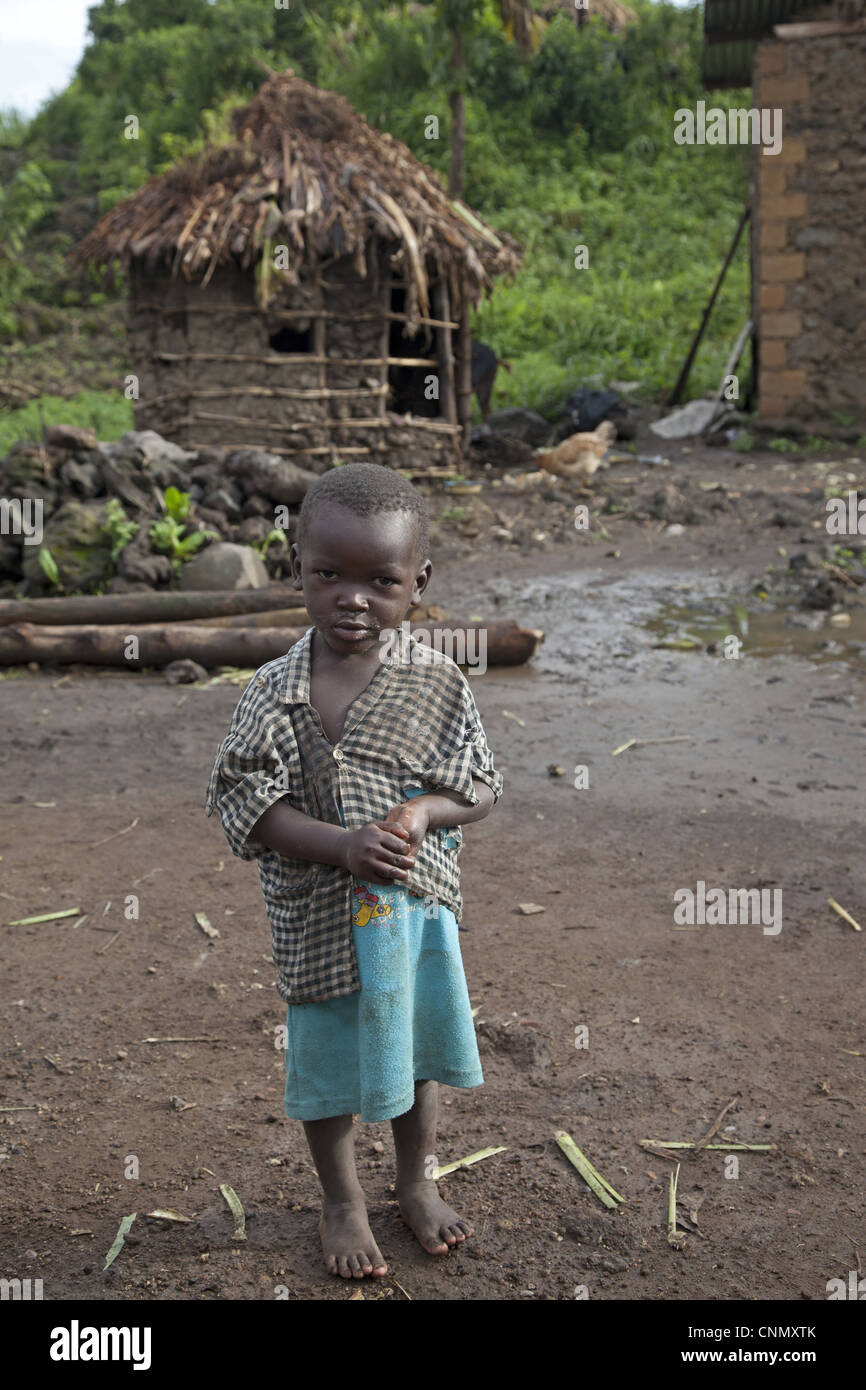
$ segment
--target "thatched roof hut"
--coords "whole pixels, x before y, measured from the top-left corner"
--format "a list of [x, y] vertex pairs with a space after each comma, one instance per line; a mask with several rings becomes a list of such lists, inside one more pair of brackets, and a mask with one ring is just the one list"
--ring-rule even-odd
[[130, 278], [128, 342], [140, 389], [136, 427], [153, 428], [190, 447], [221, 444], [260, 446], [320, 469], [331, 458], [399, 451], [410, 466], [449, 461], [470, 423], [470, 311], [498, 275], [516, 271], [521, 251], [509, 236], [496, 233], [465, 205], [449, 198], [436, 174], [393, 137], [370, 127], [341, 95], [316, 89], [289, 71], [271, 75], [252, 100], [233, 114], [234, 141], [183, 160], [113, 208], [70, 254], [73, 265], [120, 263]]

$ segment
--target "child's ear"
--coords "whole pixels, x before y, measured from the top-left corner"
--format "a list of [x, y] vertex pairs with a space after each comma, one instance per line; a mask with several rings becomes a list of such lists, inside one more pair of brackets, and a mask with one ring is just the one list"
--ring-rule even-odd
[[412, 601], [417, 602], [427, 587], [432, 573], [432, 564], [428, 559], [422, 568], [418, 573], [415, 578], [413, 586]]
[[293, 543], [290, 550], [290, 557], [293, 587], [297, 590], [302, 588], [302, 573], [300, 553], [297, 544]]

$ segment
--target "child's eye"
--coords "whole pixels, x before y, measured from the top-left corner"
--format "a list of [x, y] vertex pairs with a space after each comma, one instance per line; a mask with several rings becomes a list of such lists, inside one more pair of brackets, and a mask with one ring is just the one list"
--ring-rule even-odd
[[334, 576], [336, 572], [329, 570], [317, 570], [315, 573], [319, 576], [325, 577], [326, 578]]
[[381, 576], [379, 578], [379, 582], [389, 585], [399, 585], [400, 581], [391, 577]]

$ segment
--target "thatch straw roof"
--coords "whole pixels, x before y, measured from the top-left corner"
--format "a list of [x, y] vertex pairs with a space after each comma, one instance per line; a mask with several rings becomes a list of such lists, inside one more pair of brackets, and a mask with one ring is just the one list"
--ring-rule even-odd
[[369, 126], [341, 95], [313, 87], [289, 70], [269, 77], [249, 104], [232, 113], [235, 141], [184, 159], [110, 210], [70, 254], [73, 265], [120, 263], [127, 269], [137, 257], [151, 269], [161, 265], [205, 286], [218, 265], [234, 263], [248, 269], [279, 245], [288, 245], [291, 268], [259, 276], [259, 302], [265, 307], [270, 296], [269, 279], [297, 284], [300, 267], [337, 255], [351, 255], [360, 276], [367, 274], [367, 247], [372, 236], [399, 245], [394, 267], [409, 282], [406, 311], [410, 318], [429, 313], [428, 259], [449, 279], [458, 298], [477, 303], [494, 275], [513, 272], [520, 265], [520, 248], [508, 234], [497, 234], [461, 202], [450, 199], [435, 171], [419, 162], [404, 143]]
[[590, 0], [582, 11], [577, 8], [573, 0], [551, 0], [540, 7], [540, 14], [549, 21], [559, 12], [568, 12], [578, 25], [582, 17], [586, 19], [592, 16], [600, 17], [610, 30], [617, 33], [621, 32], [630, 24], [638, 21], [638, 14], [620, 0]]

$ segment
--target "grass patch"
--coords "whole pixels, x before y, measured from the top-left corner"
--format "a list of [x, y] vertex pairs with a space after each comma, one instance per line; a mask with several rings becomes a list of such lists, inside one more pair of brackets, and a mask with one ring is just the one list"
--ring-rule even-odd
[[18, 408], [0, 410], [0, 456], [4, 456], [18, 441], [41, 442], [43, 429], [54, 424], [62, 424], [93, 429], [100, 440], [108, 441], [118, 439], [127, 431], [135, 428], [134, 415], [129, 401], [114, 392], [98, 392], [84, 390], [69, 398], [53, 395], [44, 395]]

